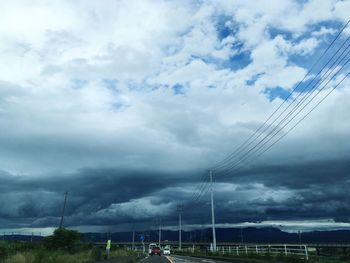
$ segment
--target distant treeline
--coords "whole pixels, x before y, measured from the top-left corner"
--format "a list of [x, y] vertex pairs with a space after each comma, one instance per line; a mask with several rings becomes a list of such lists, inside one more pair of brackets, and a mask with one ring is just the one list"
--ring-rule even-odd
[[[217, 242], [261, 243], [350, 243], [350, 230], [318, 231], [294, 233], [285, 232], [277, 228], [256, 228], [251, 227], [247, 228], [216, 228]], [[82, 233], [82, 240], [85, 242], [104, 242], [108, 239], [117, 242], [131, 242], [133, 234], [132, 232], [116, 232], [112, 233]], [[200, 229], [201, 230], [185, 231], [182, 232], [182, 240], [185, 242], [211, 242], [212, 238], [212, 231], [210, 228]], [[7, 234], [0, 236], [0, 239], [7, 240], [36, 242], [44, 240], [42, 236], [32, 235]], [[158, 230], [147, 230], [149, 231], [135, 232], [135, 242], [140, 241], [140, 237], [142, 234], [145, 238], [145, 242], [158, 241]], [[174, 241], [178, 240], [178, 231], [162, 230], [162, 240]]]
[[[318, 231], [294, 233], [285, 232], [277, 228], [256, 228], [251, 227], [247, 228], [216, 228], [217, 242], [261, 243], [344, 243], [350, 243], [350, 230]], [[109, 238], [117, 242], [132, 242], [132, 232], [117, 232], [115, 233], [85, 233], [84, 236], [85, 241], [90, 242], [102, 242]], [[212, 232], [211, 228], [201, 229], [202, 230], [184, 231], [182, 233], [182, 241], [187, 242], [211, 242], [212, 238]], [[150, 231], [135, 232], [135, 241], [138, 242], [141, 235], [145, 235], [145, 242], [158, 241], [158, 230], [148, 230]], [[162, 230], [162, 240], [174, 241], [178, 240], [178, 231]]]

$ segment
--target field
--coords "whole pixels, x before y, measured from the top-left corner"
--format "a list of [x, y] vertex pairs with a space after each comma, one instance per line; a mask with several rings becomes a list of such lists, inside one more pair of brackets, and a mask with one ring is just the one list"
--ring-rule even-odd
[[275, 255], [266, 253], [267, 254], [254, 254], [242, 255], [238, 256], [233, 254], [231, 255], [224, 255], [216, 253], [205, 252], [201, 251], [189, 252], [176, 252], [176, 254], [180, 255], [198, 257], [208, 258], [225, 261], [232, 262], [239, 260], [239, 262], [256, 263], [278, 262], [279, 263], [317, 263], [350, 263], [350, 257], [348, 254], [344, 255], [343, 251], [333, 250], [324, 252], [328, 252], [327, 255], [321, 255], [311, 254], [308, 260], [292, 255], [285, 256], [284, 254], [279, 254]]
[[[27, 242], [5, 241], [0, 241], [0, 263], [72, 263], [91, 263], [100, 261], [106, 258], [106, 254], [103, 248], [87, 244], [81, 244], [76, 246], [74, 250], [69, 252], [64, 250], [51, 250], [44, 248], [41, 243], [32, 244]], [[137, 261], [138, 257], [137, 253], [116, 248], [113, 245], [108, 258], [119, 258], [118, 262], [125, 263], [133, 263]]]

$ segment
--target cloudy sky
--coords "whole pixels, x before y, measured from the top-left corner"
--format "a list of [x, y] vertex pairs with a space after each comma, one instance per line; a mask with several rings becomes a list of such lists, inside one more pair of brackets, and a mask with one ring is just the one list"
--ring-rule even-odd
[[[184, 204], [184, 225], [210, 224], [209, 197], [205, 191], [200, 198], [192, 198], [202, 190], [203, 173], [227, 156], [257, 129], [295, 87], [349, 19], [350, 1], [323, 0], [297, 1], [246, 0], [190, 1], [155, 0], [149, 1], [61, 1], [3, 1], [0, 22], [0, 155], [0, 225], [2, 229], [39, 229], [58, 226], [65, 191], [69, 192], [65, 225], [81, 229], [130, 230], [133, 225], [140, 228], [150, 228], [160, 220], [164, 226], [176, 226], [178, 202]], [[295, 222], [306, 222], [310, 230], [325, 225], [349, 227], [350, 215], [350, 124], [348, 114], [350, 110], [350, 84], [347, 78], [321, 105], [282, 140], [259, 158], [247, 163], [240, 171], [221, 176], [213, 174], [217, 222], [222, 225], [263, 221], [291, 226]], [[345, 29], [337, 44], [350, 35], [350, 29]], [[329, 54], [336, 51], [336, 44]]]

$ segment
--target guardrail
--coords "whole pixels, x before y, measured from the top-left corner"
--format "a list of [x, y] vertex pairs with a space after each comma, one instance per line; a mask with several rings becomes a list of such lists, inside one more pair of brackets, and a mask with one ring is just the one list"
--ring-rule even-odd
[[[305, 245], [309, 248], [350, 248], [350, 243], [305, 243], [302, 245]], [[248, 243], [226, 242], [219, 242], [218, 241], [217, 246], [246, 246], [244, 245], [250, 246], [254, 246], [255, 244], [262, 245], [268, 245], [268, 243]], [[192, 247], [193, 245], [198, 246], [210, 246], [210, 242], [182, 242], [182, 246], [183, 248], [188, 247]], [[177, 248], [179, 244], [178, 241], [162, 241], [162, 245], [169, 245], [172, 247]], [[113, 244], [124, 245], [132, 245], [132, 241], [116, 241], [112, 240]], [[289, 246], [300, 246], [300, 244], [294, 243], [286, 243], [288, 247]], [[270, 243], [271, 246], [282, 246], [285, 244], [277, 243]], [[95, 241], [92, 243], [99, 244], [105, 244], [105, 241], [101, 242]], [[157, 243], [157, 241], [154, 241], [150, 242], [145, 242], [145, 244], [153, 243]], [[142, 243], [140, 242], [136, 242], [133, 244], [138, 245], [142, 245]]]
[[[259, 255], [276, 254], [288, 256], [293, 255], [301, 258], [307, 260], [309, 259], [309, 249], [307, 245], [292, 245], [288, 244], [268, 245], [263, 245], [259, 244], [253, 245], [254, 244], [240, 245], [225, 245], [217, 246], [216, 253], [223, 255], [231, 255], [235, 256], [256, 254]], [[195, 251], [195, 246], [194, 245], [191, 247], [187, 247], [181, 251], [186, 251], [194, 253]], [[207, 247], [207, 251], [213, 252], [211, 248]]]
[[216, 250], [217, 253], [222, 254], [240, 255], [257, 254], [282, 254], [286, 256], [290, 255], [294, 255], [299, 256], [307, 260], [308, 260], [309, 256], [308, 249], [307, 245], [291, 245], [286, 244], [282, 245], [249, 245], [239, 246], [241, 245], [233, 246], [218, 246]]
[[42, 237], [41, 232], [2, 232], [0, 235], [0, 240], [12, 241], [16, 240], [17, 241], [28, 241], [32, 242], [35, 241], [42, 240], [43, 236]]

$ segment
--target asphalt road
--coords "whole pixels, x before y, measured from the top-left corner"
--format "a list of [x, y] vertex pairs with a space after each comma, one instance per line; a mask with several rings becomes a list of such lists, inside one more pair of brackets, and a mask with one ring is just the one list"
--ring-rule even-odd
[[141, 263], [171, 263], [167, 258], [166, 256], [161, 256], [155, 255], [153, 256], [148, 256], [144, 259], [139, 262]]
[[[142, 260], [140, 263], [227, 263], [227, 261], [221, 261], [213, 259], [199, 258], [183, 256], [173, 255], [169, 255], [171, 256], [150, 256]], [[237, 263], [243, 262], [244, 261], [236, 260], [231, 261]]]

